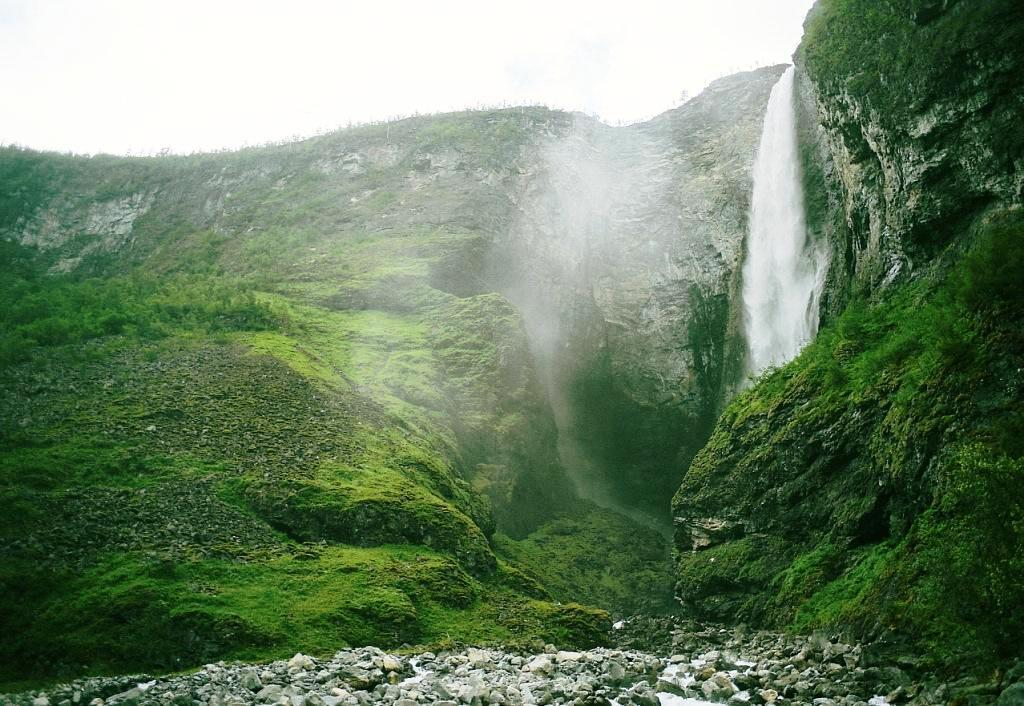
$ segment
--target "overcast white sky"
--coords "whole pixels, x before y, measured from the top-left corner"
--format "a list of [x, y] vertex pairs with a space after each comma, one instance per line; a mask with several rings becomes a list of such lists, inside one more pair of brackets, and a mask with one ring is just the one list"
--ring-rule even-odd
[[609, 123], [643, 120], [676, 105], [683, 90], [695, 95], [709, 82], [727, 73], [790, 60], [812, 0], [632, 0], [619, 2], [538, 0], [378, 0], [374, 1], [252, 0], [0, 0], [0, 143], [86, 153], [208, 150], [283, 139], [347, 125], [397, 116], [503, 104], [539, 103], [597, 114]]

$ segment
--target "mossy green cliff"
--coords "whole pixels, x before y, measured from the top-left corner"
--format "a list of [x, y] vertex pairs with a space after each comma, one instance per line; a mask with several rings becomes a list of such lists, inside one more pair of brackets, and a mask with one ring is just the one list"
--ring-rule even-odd
[[726, 408], [708, 443], [692, 462], [675, 497], [678, 597], [702, 615], [808, 630], [826, 628], [889, 641], [892, 647], [936, 665], [984, 668], [1021, 655], [1020, 582], [1012, 577], [1024, 572], [1024, 467], [1021, 462], [1022, 349], [1019, 284], [1024, 278], [1024, 222], [1020, 216], [1022, 173], [1019, 115], [1024, 95], [1019, 77], [1024, 64], [1024, 26], [1016, 3], [876, 3], [853, 0], [821, 0], [807, 18], [805, 38], [797, 54], [809, 226], [832, 245], [832, 264], [823, 304], [824, 328], [796, 360], [759, 378]]

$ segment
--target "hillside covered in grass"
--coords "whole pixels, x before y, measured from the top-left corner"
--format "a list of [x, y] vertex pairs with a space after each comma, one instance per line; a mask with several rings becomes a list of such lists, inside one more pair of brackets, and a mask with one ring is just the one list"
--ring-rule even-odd
[[52, 678], [105, 671], [168, 670], [226, 658], [272, 658], [351, 645], [527, 644], [590, 645], [605, 641], [610, 615], [673, 609], [667, 507], [681, 467], [705, 439], [725, 382], [717, 356], [728, 336], [728, 297], [742, 236], [743, 200], [765, 101], [780, 66], [721, 79], [685, 106], [644, 124], [614, 129], [586, 116], [533, 107], [437, 115], [353, 128], [293, 143], [214, 154], [154, 157], [67, 156], [9, 147], [0, 150], [0, 290], [6, 303], [0, 315], [0, 554], [0, 680]]
[[[328, 652], [341, 645], [508, 641], [599, 642], [608, 623], [601, 610], [556, 603], [546, 587], [496, 555], [489, 540], [497, 527], [519, 538], [560, 513], [587, 517], [593, 508], [576, 500], [557, 458], [554, 425], [539, 385], [518, 311], [461, 265], [476, 258], [484, 225], [509, 207], [486, 186], [460, 191], [485, 167], [516, 152], [537, 125], [561, 125], [559, 114], [511, 112], [455, 116], [405, 125], [415, 143], [398, 154], [402, 126], [374, 128], [251, 153], [159, 159], [72, 158], [6, 149], [0, 157], [4, 229], [32, 229], [38, 239], [4, 243], [2, 338], [2, 574], [4, 680], [112, 670], [172, 669], [226, 657], [272, 657], [300, 650]], [[473, 166], [431, 167], [426, 148], [475, 161]], [[424, 195], [425, 183], [447, 178], [453, 182]], [[219, 200], [216, 224], [204, 208]], [[617, 609], [609, 593], [594, 602]]]

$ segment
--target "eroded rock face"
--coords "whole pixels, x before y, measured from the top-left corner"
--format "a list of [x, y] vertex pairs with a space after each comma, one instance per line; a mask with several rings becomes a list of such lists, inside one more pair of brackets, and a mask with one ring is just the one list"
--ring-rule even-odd
[[697, 550], [704, 549], [719, 544], [724, 541], [742, 536], [743, 532], [742, 526], [733, 520], [717, 517], [694, 517], [692, 518], [677, 518], [675, 523], [684, 525], [689, 536], [690, 550]]
[[53, 272], [68, 272], [75, 269], [84, 257], [94, 254], [115, 252], [131, 244], [134, 223], [149, 211], [156, 197], [156, 190], [134, 192], [124, 196], [96, 203], [73, 203], [58, 199], [51, 203], [48, 208], [35, 213], [32, 217], [21, 221], [15, 236], [21, 243], [46, 251], [63, 249], [69, 245], [73, 248], [72, 252], [58, 260], [52, 267]]
[[[807, 56], [806, 43], [797, 56], [800, 101], [810, 189], [820, 203], [810, 219], [831, 239], [833, 258], [823, 306], [826, 316], [837, 313], [853, 291], [877, 292], [925, 267], [951, 240], [962, 235], [978, 213], [1020, 202], [1024, 188], [1024, 160], [1016, 134], [1024, 93], [1019, 78], [1021, 54], [1014, 46], [1020, 11], [1010, 2], [994, 2], [980, 8], [969, 3], [912, 3], [885, 11], [901, 44], [923, 43], [917, 53], [930, 56], [928, 43], [948, 49], [940, 55], [949, 66], [916, 66], [904, 59], [890, 61], [890, 74], [877, 77], [877, 87], [855, 74], [864, 67], [824, 67]], [[959, 39], [950, 39], [957, 26], [961, 27]], [[885, 46], [881, 55], [890, 56], [894, 50]]]
[[745, 231], [751, 168], [768, 95], [783, 67], [774, 67], [721, 79], [692, 101], [649, 122], [616, 129], [577, 114], [567, 132], [541, 141], [537, 158], [522, 176], [515, 220], [496, 242], [493, 265], [500, 288], [522, 311], [560, 429], [562, 458], [581, 491], [600, 502], [616, 502], [658, 511], [678, 481], [678, 471], [704, 441], [723, 397], [736, 381], [743, 344], [739, 343], [735, 290]]

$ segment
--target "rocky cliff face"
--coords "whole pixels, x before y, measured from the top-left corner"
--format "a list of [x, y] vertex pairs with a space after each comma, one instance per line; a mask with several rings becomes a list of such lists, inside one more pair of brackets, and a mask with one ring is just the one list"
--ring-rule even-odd
[[[706, 446], [692, 462], [673, 501], [680, 600], [703, 615], [913, 640], [917, 650], [940, 662], [965, 651], [985, 660], [1015, 654], [1023, 628], [1011, 608], [1005, 570], [1023, 565], [1021, 537], [1011, 528], [1021, 515], [1019, 424], [1021, 345], [1013, 296], [1004, 287], [1021, 276], [1019, 211], [1024, 167], [1018, 121], [1024, 98], [1024, 26], [1017, 3], [879, 3], [821, 0], [809, 16], [798, 56], [801, 131], [809, 227], [832, 245], [832, 263], [823, 304], [824, 329], [798, 360], [767, 377], [728, 406]], [[1001, 518], [993, 524], [979, 518], [990, 513]], [[987, 556], [985, 548], [997, 544], [1004, 549]]]
[[497, 236], [492, 254], [496, 282], [523, 314], [559, 427], [561, 456], [581, 493], [607, 505], [638, 508], [657, 517], [678, 481], [677, 472], [703, 443], [727, 391], [738, 379], [742, 344], [738, 338], [735, 288], [746, 224], [751, 168], [768, 94], [783, 67], [773, 67], [720, 80], [682, 107], [643, 124], [615, 129], [576, 114], [564, 132], [537, 144], [536, 159], [521, 176], [513, 223]]
[[855, 12], [842, 3], [820, 2], [807, 18], [807, 35], [797, 54], [808, 187], [817, 203], [811, 214], [829, 234], [834, 254], [824, 313], [836, 314], [854, 293], [877, 292], [925, 267], [953, 240], [964, 232], [980, 213], [1020, 202], [1024, 188], [1024, 165], [1018, 127], [1024, 95], [1019, 76], [1020, 7], [1006, 1], [985, 4], [912, 2], [898, 8], [864, 10], [864, 23], [858, 28], [842, 14]]

